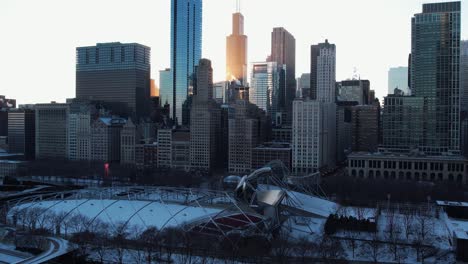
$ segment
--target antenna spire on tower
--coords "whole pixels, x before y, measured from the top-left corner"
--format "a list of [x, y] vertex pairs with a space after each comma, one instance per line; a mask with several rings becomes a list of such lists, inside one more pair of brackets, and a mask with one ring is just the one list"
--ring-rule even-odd
[[241, 6], [240, 0], [236, 0], [236, 12], [238, 12], [239, 14], [240, 10], [240, 4]]

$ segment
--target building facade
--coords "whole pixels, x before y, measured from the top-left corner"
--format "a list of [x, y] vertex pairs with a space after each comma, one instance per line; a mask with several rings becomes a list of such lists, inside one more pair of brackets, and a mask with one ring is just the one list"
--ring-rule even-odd
[[378, 150], [379, 144], [380, 122], [380, 107], [373, 105], [358, 105], [351, 108], [351, 113], [352, 117], [351, 124], [352, 146], [352, 151], [363, 151], [374, 152]]
[[190, 79], [195, 72], [195, 68], [201, 58], [202, 46], [202, 0], [171, 0], [171, 65], [173, 92], [173, 99], [170, 103], [172, 107], [172, 116], [174, 116], [178, 123], [182, 123], [182, 106], [186, 99], [191, 89]]
[[226, 38], [226, 81], [238, 80], [240, 84], [245, 85], [247, 81], [247, 37], [244, 33], [244, 16], [238, 12], [233, 14], [232, 19], [232, 34]]
[[117, 42], [115, 43], [99, 43], [95, 46], [83, 47], [76, 48], [76, 98], [97, 101], [102, 101], [114, 114], [138, 119], [149, 116], [150, 98], [150, 48], [140, 44], [134, 43], [126, 44]]
[[388, 94], [394, 94], [396, 88], [402, 91], [404, 95], [410, 95], [409, 85], [408, 78], [408, 67], [393, 67], [389, 69], [388, 74]]
[[13, 109], [8, 112], [8, 145], [10, 153], [23, 153], [26, 160], [34, 159], [35, 155], [35, 114], [34, 110], [30, 109]]
[[411, 77], [411, 94], [417, 97], [423, 97], [427, 104], [424, 114], [423, 123], [424, 131], [422, 143], [419, 147], [421, 151], [431, 155], [439, 155], [445, 153], [451, 153], [456, 154], [460, 152], [460, 85], [459, 81], [460, 61], [460, 28], [461, 16], [460, 12], [461, 2], [449, 2], [445, 3], [424, 4], [422, 13], [415, 14], [412, 20]]
[[346, 80], [337, 83], [338, 87], [338, 95], [337, 97], [338, 101], [345, 101], [349, 102], [353, 101], [358, 103], [358, 105], [367, 105], [372, 103], [370, 100], [370, 84], [369, 80]]
[[271, 52], [270, 61], [275, 62], [279, 65], [285, 65], [286, 72], [285, 73], [285, 84], [286, 88], [284, 92], [285, 123], [291, 124], [292, 108], [292, 103], [295, 98], [296, 92], [296, 78], [295, 74], [296, 54], [296, 41], [293, 35], [285, 29], [281, 27], [276, 27], [278, 28], [274, 28], [271, 34]]
[[286, 72], [287, 72], [286, 65], [281, 65], [275, 62], [260, 62], [252, 64], [251, 82], [249, 92], [249, 98], [250, 102], [256, 105], [270, 116], [274, 124], [279, 125], [283, 124], [283, 120], [286, 116], [287, 109], [286, 104], [287, 93]]
[[260, 145], [256, 147], [252, 150], [252, 159], [251, 163], [252, 165], [252, 169], [258, 169], [263, 167], [270, 162], [275, 161], [280, 161], [289, 169], [291, 169], [291, 148], [290, 143], [268, 142]]
[[121, 131], [127, 120], [123, 118], [107, 117], [100, 117], [93, 122], [91, 128], [91, 160], [97, 161], [110, 162], [120, 162], [121, 144]]
[[330, 44], [327, 39], [326, 42], [311, 46], [311, 74], [310, 79], [311, 83], [310, 85], [311, 89], [310, 96], [311, 100], [318, 100], [322, 102], [335, 102], [336, 92], [336, 48], [334, 44]]
[[316, 172], [322, 168], [335, 166], [336, 152], [336, 104], [306, 99], [294, 100], [293, 109], [292, 144], [292, 164], [293, 172], [297, 174], [307, 174]]
[[398, 155], [379, 153], [380, 154], [356, 152], [348, 155], [348, 174], [352, 177], [361, 178], [393, 180], [424, 181], [439, 182], [443, 181], [452, 182], [456, 182], [460, 184], [466, 184], [468, 177], [468, 162], [464, 157], [458, 156], [443, 156], [407, 155]]
[[69, 109], [69, 104], [51, 102], [50, 104], [35, 104], [35, 152], [35, 159], [67, 159], [67, 121]]
[[168, 128], [161, 128], [163, 129], [158, 129], [157, 134], [157, 146], [158, 144], [157, 162], [158, 166], [162, 168], [171, 168], [172, 166], [172, 129]]
[[216, 158], [218, 138], [220, 135], [221, 110], [219, 105], [213, 100], [213, 70], [211, 66], [211, 61], [205, 59], [201, 59], [197, 68], [197, 90], [193, 97], [190, 128], [190, 163], [191, 169], [198, 169], [210, 171], [216, 167]]
[[[160, 70], [159, 72], [159, 76], [160, 98], [160, 104], [163, 105], [167, 103], [171, 105], [172, 107], [173, 101], [173, 89], [172, 76], [172, 72], [170, 68], [166, 68], [165, 70]], [[172, 114], [173, 109], [171, 107], [170, 112], [170, 117], [173, 118], [173, 112]]]
[[95, 105], [88, 100], [72, 99], [66, 101], [69, 105], [69, 109], [67, 123], [67, 156], [69, 160], [91, 160], [91, 124], [98, 116], [98, 111]]
[[120, 136], [120, 163], [122, 164], [135, 165], [135, 150], [137, 139], [136, 127], [133, 122], [129, 119], [122, 128]]

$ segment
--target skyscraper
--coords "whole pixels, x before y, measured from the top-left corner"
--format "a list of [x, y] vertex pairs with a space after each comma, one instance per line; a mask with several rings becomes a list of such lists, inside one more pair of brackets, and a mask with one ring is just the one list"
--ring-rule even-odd
[[468, 118], [468, 40], [463, 40], [465, 41], [461, 41], [460, 52], [460, 88], [461, 92], [460, 93], [461, 99], [460, 106], [461, 104], [461, 109], [464, 118]]
[[50, 104], [35, 104], [35, 141], [36, 143], [35, 152], [36, 150], [35, 159], [67, 159], [67, 121], [69, 110], [69, 104], [51, 102]]
[[202, 42], [202, 0], [171, 0], [171, 62], [173, 94], [172, 103], [172, 115], [176, 118], [178, 123], [182, 122], [182, 106], [187, 98], [190, 88], [190, 79], [193, 75], [195, 71], [195, 67], [201, 58]]
[[200, 61], [196, 71], [197, 77], [197, 87], [196, 94], [193, 95], [190, 123], [190, 164], [191, 168], [201, 169], [209, 171], [215, 167], [217, 146], [216, 145], [218, 136], [220, 132], [221, 112], [219, 107], [213, 99], [213, 70], [211, 66], [211, 61], [204, 59], [200, 60]]
[[239, 12], [233, 14], [232, 19], [232, 34], [226, 38], [226, 80], [229, 81], [233, 80], [237, 80], [243, 85], [245, 85], [247, 78], [247, 37], [244, 33], [244, 19], [243, 15]]
[[423, 13], [415, 14], [412, 20], [411, 76], [411, 86], [412, 96], [423, 97], [425, 102], [423, 124], [424, 131], [423, 144], [419, 149], [426, 153], [435, 155], [448, 152], [459, 153], [460, 149], [460, 85], [459, 81], [460, 61], [460, 2], [449, 2], [445, 3], [423, 4]]
[[285, 102], [286, 112], [288, 113], [287, 118], [289, 125], [291, 120], [292, 112], [292, 103], [295, 97], [296, 91], [296, 78], [295, 74], [296, 52], [296, 42], [294, 36], [285, 29], [281, 27], [277, 27], [279, 28], [274, 28], [271, 34], [271, 54], [270, 61], [275, 62], [279, 65], [286, 65], [286, 84], [287, 88], [285, 92]]
[[[169, 103], [172, 107], [173, 99], [173, 91], [172, 76], [172, 72], [170, 68], [166, 68], [165, 70], [160, 70], [159, 73], [159, 77], [160, 99], [160, 104], [163, 105], [167, 103]], [[173, 109], [171, 109], [170, 117], [173, 118]]]
[[395, 89], [397, 88], [402, 91], [405, 95], [410, 95], [410, 93], [408, 85], [408, 67], [393, 67], [389, 69], [388, 74], [388, 94], [394, 94]]
[[76, 98], [97, 101], [102, 101], [115, 114], [126, 116], [138, 119], [149, 116], [150, 96], [150, 48], [140, 44], [134, 43], [125, 44], [117, 42], [113, 43], [99, 43], [95, 46], [83, 47], [76, 48]]
[[286, 114], [286, 108], [287, 86], [285, 78], [287, 70], [286, 65], [282, 65], [275, 62], [260, 62], [252, 64], [251, 82], [249, 92], [249, 98], [250, 102], [256, 105], [267, 113], [271, 118], [275, 124], [280, 125]]
[[310, 78], [311, 82], [311, 91], [310, 96], [312, 100], [318, 100], [322, 102], [335, 102], [336, 60], [336, 48], [334, 44], [330, 44], [326, 39], [325, 43], [321, 43], [317, 45], [311, 45], [311, 74]]
[[26, 160], [34, 159], [35, 151], [35, 114], [34, 110], [30, 109], [11, 109], [8, 113], [8, 144], [10, 153], [23, 153]]
[[370, 99], [370, 80], [346, 80], [337, 83], [338, 89], [338, 93], [339, 93], [337, 97], [338, 101], [348, 101], [348, 102], [352, 101], [356, 102], [360, 105], [366, 105], [371, 104]]
[[296, 99], [293, 104], [292, 141], [292, 163], [293, 171], [297, 174], [306, 174], [315, 172], [324, 167], [335, 167], [336, 139], [336, 107], [335, 103], [323, 102], [307, 99]]

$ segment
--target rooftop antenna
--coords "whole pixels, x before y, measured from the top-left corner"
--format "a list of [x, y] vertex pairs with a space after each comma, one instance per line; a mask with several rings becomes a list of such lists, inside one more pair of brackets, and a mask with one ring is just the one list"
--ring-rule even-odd
[[236, 0], [236, 12], [239, 13], [240, 13], [240, 9], [241, 5], [240, 0]]

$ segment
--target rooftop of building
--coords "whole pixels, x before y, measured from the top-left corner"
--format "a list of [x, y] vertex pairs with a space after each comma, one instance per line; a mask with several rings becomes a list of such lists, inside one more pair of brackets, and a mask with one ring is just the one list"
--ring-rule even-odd
[[255, 149], [274, 150], [291, 150], [291, 144], [287, 142], [265, 142], [260, 145], [254, 148]]
[[130, 43], [112, 42], [108, 42], [106, 43], [96, 43], [96, 45], [88, 46], [77, 47], [77, 49], [89, 48], [106, 47], [124, 46], [141, 46], [147, 48], [151, 48], [147, 46], [139, 43]]
[[426, 155], [420, 152], [416, 152], [412, 153], [404, 154], [388, 152], [354, 152], [350, 154], [349, 153], [348, 158], [388, 158], [397, 158], [428, 160], [432, 160], [437, 159], [435, 160], [457, 161], [468, 162], [468, 159], [461, 155], [440, 155], [436, 156], [432, 155]]

